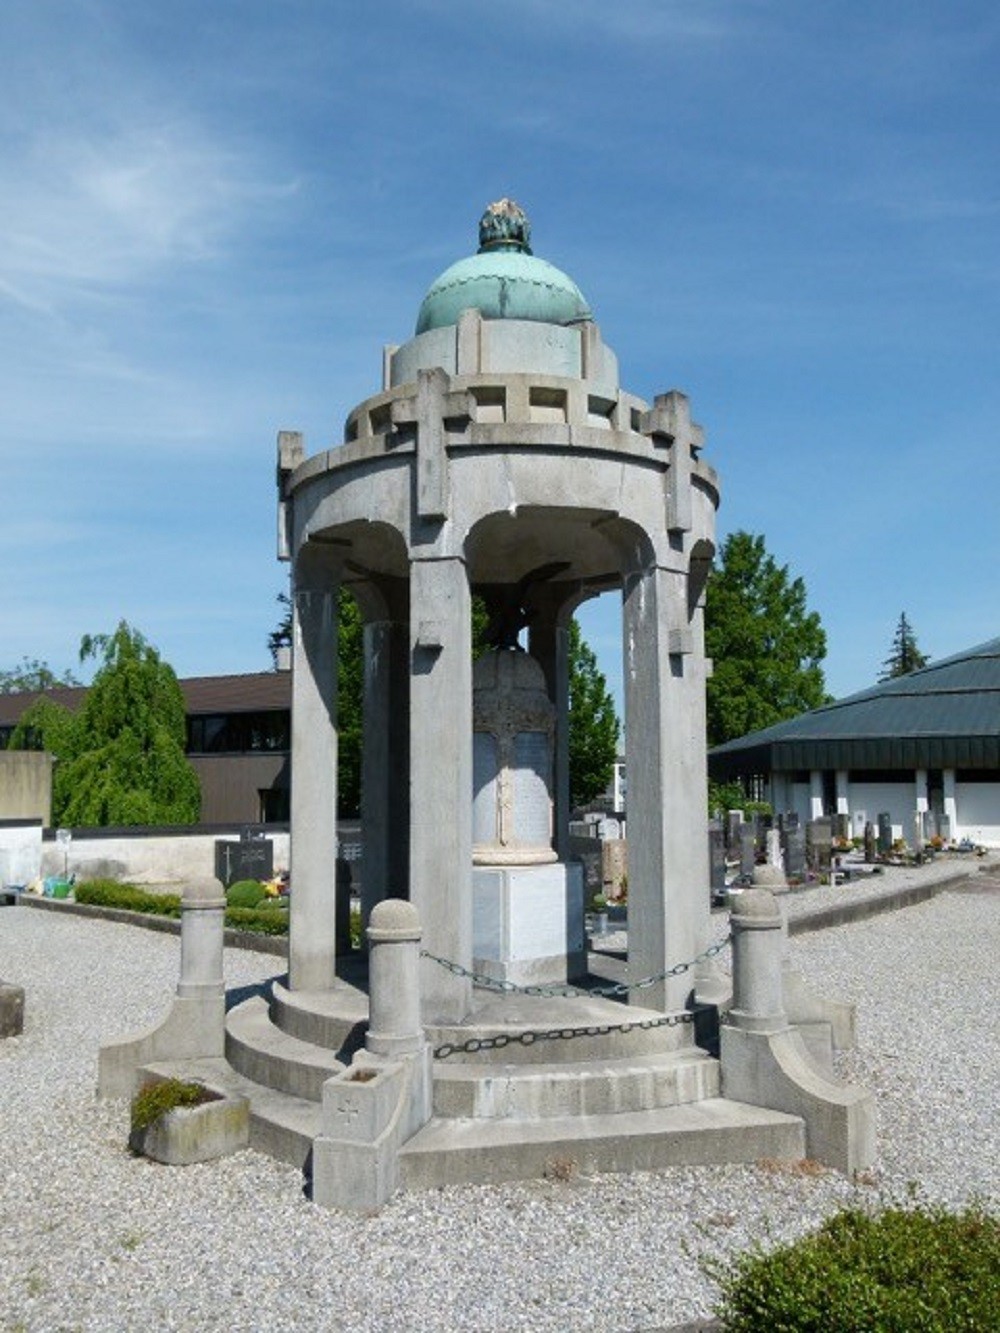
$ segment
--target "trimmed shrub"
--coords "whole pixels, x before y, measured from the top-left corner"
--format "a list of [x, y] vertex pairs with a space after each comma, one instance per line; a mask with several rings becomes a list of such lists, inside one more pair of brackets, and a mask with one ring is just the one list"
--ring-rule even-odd
[[254, 908], [267, 896], [262, 883], [256, 880], [240, 880], [231, 885], [226, 892], [227, 906], [234, 908]]
[[830, 1218], [817, 1232], [767, 1254], [759, 1247], [737, 1258], [731, 1269], [709, 1264], [708, 1271], [721, 1286], [722, 1298], [717, 1310], [727, 1333], [953, 1333], [960, 1329], [975, 1333], [996, 1329], [1000, 1298], [1000, 1220], [976, 1203], [956, 1214], [939, 1207], [888, 1208], [876, 1215], [852, 1208]]
[[234, 929], [267, 935], [278, 936], [288, 934], [288, 912], [261, 905], [255, 908], [236, 907], [228, 908], [225, 915], [225, 924]]
[[152, 893], [130, 884], [107, 880], [94, 880], [75, 884], [74, 893], [76, 902], [148, 914], [179, 918], [181, 910], [181, 897], [176, 894], [162, 894]]

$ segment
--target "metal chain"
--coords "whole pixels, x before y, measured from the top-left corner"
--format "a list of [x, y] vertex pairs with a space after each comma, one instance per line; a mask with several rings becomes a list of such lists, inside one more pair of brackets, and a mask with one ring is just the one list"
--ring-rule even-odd
[[682, 975], [700, 963], [720, 953], [731, 941], [732, 935], [728, 934], [723, 938], [715, 942], [689, 962], [677, 964], [661, 972], [633, 982], [583, 989], [569, 985], [559, 986], [520, 985], [508, 980], [495, 978], [469, 970], [460, 964], [425, 950], [420, 950], [420, 956], [436, 963], [455, 975], [471, 979], [474, 985], [490, 990], [551, 998], [561, 997], [582, 998], [592, 997], [615, 998], [646, 989], [663, 980]]
[[694, 1022], [694, 1015], [689, 1012], [681, 1012], [656, 1018], [621, 1024], [607, 1025], [593, 1025], [577, 1028], [561, 1028], [538, 1031], [530, 1030], [513, 1034], [501, 1033], [496, 1035], [469, 1039], [462, 1043], [445, 1043], [433, 1049], [433, 1058], [443, 1060], [454, 1054], [470, 1054], [501, 1049], [510, 1045], [530, 1046], [542, 1041], [574, 1039], [578, 1037], [607, 1035], [614, 1032], [624, 1034], [638, 1030], [649, 1030], [661, 1027], [672, 1027]]

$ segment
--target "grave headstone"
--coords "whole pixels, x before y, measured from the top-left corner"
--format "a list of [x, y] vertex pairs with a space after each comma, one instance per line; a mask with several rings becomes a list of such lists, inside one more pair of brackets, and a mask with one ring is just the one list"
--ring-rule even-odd
[[827, 871], [830, 867], [832, 852], [832, 824], [828, 816], [808, 822], [807, 828], [807, 861], [810, 868], [818, 872]]
[[865, 863], [872, 864], [876, 861], [878, 847], [875, 827], [871, 822], [867, 822], [864, 828], [864, 847]]
[[885, 855], [891, 853], [893, 841], [891, 815], [882, 811], [878, 816], [878, 850], [880, 854]]
[[777, 829], [769, 829], [766, 834], [766, 860], [767, 864], [783, 869], [783, 861], [781, 841], [781, 832]]
[[850, 827], [850, 818], [848, 814], [843, 814], [839, 813], [833, 816], [833, 837], [836, 839], [849, 840], [851, 836]]
[[713, 897], [724, 892], [726, 887], [726, 861], [724, 835], [723, 827], [719, 821], [710, 821], [708, 834], [709, 838], [710, 888]]
[[786, 876], [789, 881], [800, 881], [805, 878], [806, 868], [806, 837], [805, 830], [799, 827], [795, 827], [786, 831], [784, 845]]
[[239, 841], [216, 839], [215, 848], [215, 875], [227, 889], [238, 880], [248, 879], [265, 880], [270, 879], [273, 873], [273, 843], [261, 833], [248, 828], [243, 830]]
[[740, 828], [740, 841], [739, 845], [740, 861], [740, 876], [750, 877], [752, 874], [756, 859], [756, 845], [755, 830], [753, 824], [745, 823]]
[[739, 830], [743, 827], [744, 818], [742, 810], [731, 810], [727, 812], [725, 825], [726, 847], [734, 856], [738, 854], [740, 834]]

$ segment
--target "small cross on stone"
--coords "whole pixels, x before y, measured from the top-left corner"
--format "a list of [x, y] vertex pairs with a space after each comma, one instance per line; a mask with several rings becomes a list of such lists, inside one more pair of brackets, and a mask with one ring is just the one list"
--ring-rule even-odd
[[416, 509], [419, 517], [429, 519], [445, 519], [448, 511], [448, 476], [445, 422], [449, 420], [469, 421], [472, 414], [471, 395], [465, 391], [449, 391], [450, 378], [442, 368], [418, 371], [417, 390], [415, 395], [393, 401], [391, 411], [393, 426], [415, 426], [417, 435], [416, 446]]

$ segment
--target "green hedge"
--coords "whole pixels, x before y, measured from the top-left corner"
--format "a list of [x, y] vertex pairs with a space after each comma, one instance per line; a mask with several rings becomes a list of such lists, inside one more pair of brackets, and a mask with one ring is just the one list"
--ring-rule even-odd
[[248, 880], [235, 881], [226, 891], [227, 905], [231, 908], [254, 908], [267, 896], [263, 885], [259, 880]]
[[852, 1208], [833, 1216], [817, 1232], [767, 1254], [758, 1248], [737, 1258], [730, 1269], [707, 1266], [721, 1287], [722, 1298], [717, 1310], [727, 1333], [958, 1333], [983, 1333], [1000, 1328], [1000, 1219], [975, 1204], [956, 1214], [938, 1207], [890, 1208], [875, 1214]]
[[179, 918], [181, 910], [181, 899], [179, 895], [167, 893], [163, 894], [152, 893], [130, 884], [107, 880], [94, 880], [75, 884], [74, 895], [77, 902], [135, 912]]
[[286, 935], [288, 931], [288, 911], [262, 905], [256, 908], [231, 907], [227, 909], [225, 916], [226, 925], [234, 929], [274, 936]]

